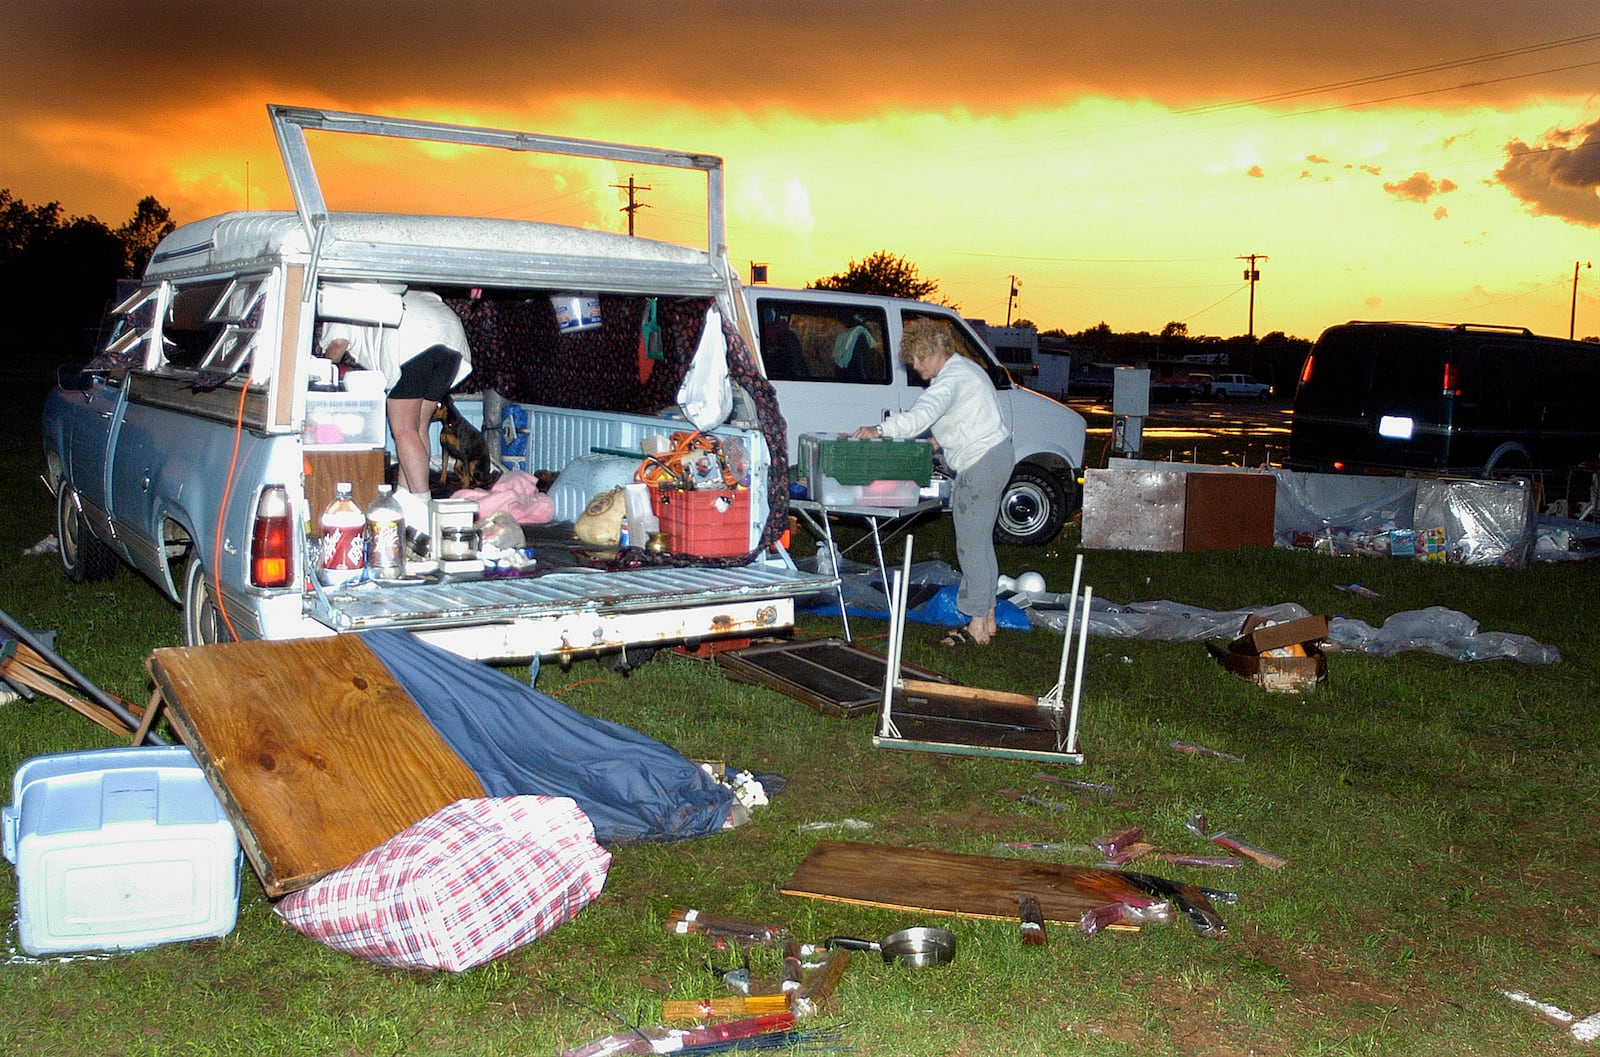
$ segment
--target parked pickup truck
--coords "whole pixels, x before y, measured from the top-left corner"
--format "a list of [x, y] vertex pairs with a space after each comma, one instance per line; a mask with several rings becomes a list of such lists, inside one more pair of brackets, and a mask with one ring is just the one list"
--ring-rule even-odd
[[[1012, 430], [1016, 461], [1003, 498], [994, 533], [997, 542], [1019, 545], [1042, 545], [1054, 539], [1079, 503], [1086, 431], [1085, 419], [1066, 405], [1018, 385], [965, 320], [949, 307], [914, 300], [835, 291], [748, 286], [742, 294], [753, 322], [766, 374], [773, 384], [788, 427], [789, 456], [793, 466], [801, 434], [845, 432], [910, 408], [927, 384], [910, 374], [899, 353], [904, 324], [911, 319], [932, 319], [949, 328], [957, 350], [979, 364], [996, 384], [1001, 410]], [[848, 356], [842, 355], [842, 341], [854, 345]]]
[[[721, 159], [704, 155], [275, 105], [269, 109], [298, 211], [232, 213], [185, 225], [160, 242], [140, 283], [112, 312], [106, 343], [86, 370], [66, 372], [46, 403], [43, 425], [45, 480], [55, 495], [61, 568], [72, 581], [102, 578], [129, 564], [182, 607], [185, 642], [288, 638], [382, 627], [403, 627], [466, 657], [498, 660], [651, 651], [656, 645], [779, 632], [793, 625], [793, 596], [831, 589], [837, 580], [798, 570], [777, 541], [788, 522], [776, 406], [733, 322], [739, 316], [723, 233]], [[317, 327], [329, 319], [380, 327], [394, 324], [396, 297], [413, 288], [435, 291], [461, 316], [472, 348], [477, 395], [460, 402], [522, 423], [528, 468], [565, 472], [600, 459], [608, 473], [629, 480], [644, 441], [691, 429], [675, 405], [678, 385], [701, 355], [722, 356], [719, 343], [700, 340], [708, 326], [722, 330], [734, 409], [711, 433], [745, 455], [749, 516], [733, 535], [740, 556], [567, 566], [516, 579], [464, 574], [334, 588], [318, 583], [311, 529], [338, 481], [351, 481], [361, 504], [371, 501], [392, 457], [381, 395], [325, 388], [327, 362], [313, 357]], [[307, 131], [451, 144], [452, 158], [489, 148], [694, 170], [707, 181], [705, 250], [585, 229], [507, 219], [329, 211], [308, 147]], [[558, 315], [579, 293], [587, 311], [577, 327]]]
[[1213, 399], [1263, 399], [1271, 394], [1271, 385], [1259, 381], [1248, 375], [1235, 373], [1229, 374], [1217, 374], [1208, 382], [1207, 393]]

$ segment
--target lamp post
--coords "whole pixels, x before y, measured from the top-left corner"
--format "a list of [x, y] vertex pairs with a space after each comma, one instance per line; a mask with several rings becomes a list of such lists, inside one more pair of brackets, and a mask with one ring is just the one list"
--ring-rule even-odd
[[1571, 309], [1569, 320], [1569, 341], [1575, 338], [1575, 319], [1579, 272], [1580, 267], [1592, 267], [1592, 263], [1575, 261], [1572, 292]]

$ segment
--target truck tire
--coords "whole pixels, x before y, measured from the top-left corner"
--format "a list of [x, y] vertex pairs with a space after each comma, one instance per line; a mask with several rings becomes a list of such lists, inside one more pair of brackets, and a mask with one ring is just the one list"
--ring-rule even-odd
[[64, 478], [57, 485], [57, 552], [60, 565], [67, 578], [75, 583], [105, 580], [111, 578], [117, 570], [119, 562], [115, 552], [90, 529], [83, 517], [76, 492]]
[[1069, 487], [1062, 477], [1038, 465], [1023, 463], [1016, 466], [1003, 494], [994, 531], [995, 542], [1008, 545], [1035, 546], [1046, 544], [1058, 535], [1071, 514], [1076, 489]]
[[190, 554], [185, 570], [182, 597], [182, 608], [185, 643], [188, 647], [234, 641], [213, 599], [211, 581], [198, 554]]

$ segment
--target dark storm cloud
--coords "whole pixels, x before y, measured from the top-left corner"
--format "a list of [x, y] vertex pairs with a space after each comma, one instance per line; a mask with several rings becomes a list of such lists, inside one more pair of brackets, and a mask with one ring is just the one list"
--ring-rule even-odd
[[1533, 146], [1521, 140], [1514, 140], [1506, 145], [1507, 162], [1495, 173], [1495, 180], [1504, 186], [1536, 215], [1549, 215], [1587, 226], [1600, 226], [1600, 119], [1588, 125], [1570, 129], [1557, 129], [1545, 134]]

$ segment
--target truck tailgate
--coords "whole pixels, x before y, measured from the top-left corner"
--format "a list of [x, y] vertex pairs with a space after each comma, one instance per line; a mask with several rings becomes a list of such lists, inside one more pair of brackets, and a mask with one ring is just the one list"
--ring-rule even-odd
[[576, 613], [634, 613], [793, 597], [835, 589], [837, 578], [783, 567], [754, 564], [736, 567], [662, 567], [617, 571], [563, 569], [530, 577], [447, 580], [421, 584], [365, 584], [311, 596], [311, 616], [339, 631], [399, 626], [415, 630], [476, 625]]

